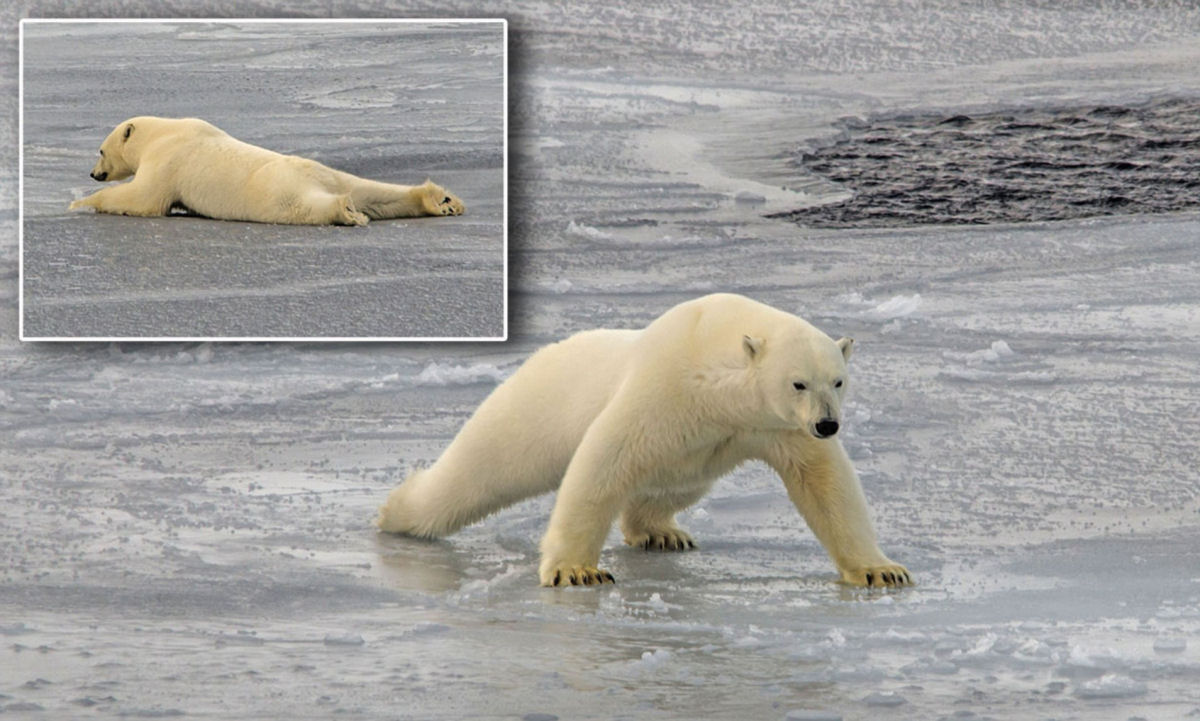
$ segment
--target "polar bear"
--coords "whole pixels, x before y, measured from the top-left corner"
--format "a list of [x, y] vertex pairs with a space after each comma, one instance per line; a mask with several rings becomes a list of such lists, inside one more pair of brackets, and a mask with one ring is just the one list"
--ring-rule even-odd
[[131, 182], [106, 188], [70, 204], [70, 209], [90, 207], [99, 212], [139, 216], [163, 216], [178, 208], [210, 218], [271, 223], [315, 225], [365, 225], [371, 219], [462, 214], [466, 209], [460, 198], [429, 180], [418, 186], [395, 185], [360, 178], [307, 159], [285, 155], [241, 142], [202, 119], [141, 116], [121, 122], [102, 143], [91, 177], [100, 182], [120, 180], [133, 175]]
[[375, 524], [383, 531], [430, 538], [443, 536], [526, 497], [559, 489], [541, 549], [540, 582], [548, 586], [612, 583], [613, 575], [597, 566], [604, 541], [618, 515], [625, 543], [650, 550], [684, 550], [696, 547], [692, 537], [674, 521], [675, 514], [698, 501], [719, 477], [748, 459], [763, 459], [781, 476], [789, 496], [836, 564], [843, 582], [861, 586], [910, 585], [909, 572], [880, 551], [859, 480], [837, 436], [852, 339], [833, 340], [801, 318], [738, 295], [715, 294], [676, 305], [642, 330], [589, 330], [539, 350], [488, 397], [433, 466], [412, 475], [388, 495]]

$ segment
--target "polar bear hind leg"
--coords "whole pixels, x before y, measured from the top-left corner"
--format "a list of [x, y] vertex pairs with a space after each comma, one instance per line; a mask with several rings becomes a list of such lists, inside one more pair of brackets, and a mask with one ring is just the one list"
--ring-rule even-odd
[[474, 519], [470, 509], [451, 493], [446, 493], [447, 484], [439, 482], [439, 478], [428, 470], [413, 472], [405, 482], [391, 491], [379, 512], [376, 524], [382, 531], [402, 534], [423, 538], [439, 538], [454, 532]]
[[676, 523], [675, 514], [695, 504], [708, 490], [707, 486], [693, 491], [639, 496], [630, 500], [621, 511], [620, 524], [625, 544], [646, 550], [677, 551], [694, 549], [697, 545], [691, 535]]
[[430, 181], [418, 186], [407, 186], [378, 182], [350, 176], [351, 195], [358, 208], [372, 219], [384, 219], [408, 217], [461, 215], [465, 210], [465, 206], [459, 198], [442, 187]]
[[278, 203], [279, 213], [277, 217], [265, 217], [264, 222], [296, 224], [361, 226], [369, 222], [368, 216], [360, 212], [349, 193], [338, 194], [319, 189], [311, 189], [301, 195], [284, 195]]
[[364, 213], [359, 211], [354, 202], [350, 193], [337, 196], [334, 212], [334, 219], [333, 224], [339, 225], [358, 226], [363, 226], [368, 224], [369, 220], [369, 216]]
[[[506, 459], [502, 459], [491, 467], [461, 464], [452, 456], [438, 460], [431, 468], [414, 472], [400, 485], [391, 491], [380, 509], [375, 523], [381, 531], [431, 539], [444, 537], [501, 509], [527, 498], [551, 491], [561, 474], [562, 464], [557, 464], [557, 469], [541, 464], [528, 464], [515, 474], [506, 473], [498, 467]], [[454, 451], [470, 453], [471, 439], [466, 440], [467, 451], [460, 447]]]

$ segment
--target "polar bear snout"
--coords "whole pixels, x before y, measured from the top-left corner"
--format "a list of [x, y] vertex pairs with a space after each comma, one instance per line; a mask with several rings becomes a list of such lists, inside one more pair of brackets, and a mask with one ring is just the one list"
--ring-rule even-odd
[[814, 427], [814, 435], [818, 438], [826, 438], [835, 435], [839, 429], [839, 424], [837, 420], [832, 418], [823, 418], [816, 423]]
[[94, 180], [102, 182], [106, 180], [108, 173], [106, 172], [98, 172], [94, 171], [89, 174]]

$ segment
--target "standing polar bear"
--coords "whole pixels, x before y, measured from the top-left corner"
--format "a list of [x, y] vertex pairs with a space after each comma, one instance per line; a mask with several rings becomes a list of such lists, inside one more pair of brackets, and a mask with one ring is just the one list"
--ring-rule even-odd
[[541, 585], [589, 585], [614, 581], [612, 574], [597, 567], [608, 529], [619, 515], [625, 543], [652, 550], [683, 550], [695, 547], [692, 537], [675, 523], [674, 515], [698, 501], [719, 477], [748, 459], [763, 459], [781, 475], [789, 496], [834, 561], [844, 582], [864, 587], [911, 584], [907, 570], [880, 552], [857, 475], [837, 437], [852, 339], [833, 340], [801, 318], [740, 296], [719, 293], [676, 305], [642, 330], [597, 330], [582, 332], [538, 351], [488, 397], [433, 466], [417, 472], [389, 494], [376, 522], [381, 530], [423, 537], [441, 537], [519, 500], [558, 488], [558, 495], [541, 548]]
[[396, 185], [363, 179], [307, 159], [274, 152], [239, 141], [202, 119], [141, 116], [129, 119], [116, 127], [101, 144], [100, 157], [90, 176], [97, 181], [113, 181], [135, 176], [131, 182], [106, 188], [70, 204], [70, 209], [92, 207], [98, 212], [139, 216], [164, 216], [177, 207], [215, 219], [306, 225], [366, 225], [370, 220], [401, 217], [459, 215], [466, 209], [461, 200], [430, 180], [419, 186]]

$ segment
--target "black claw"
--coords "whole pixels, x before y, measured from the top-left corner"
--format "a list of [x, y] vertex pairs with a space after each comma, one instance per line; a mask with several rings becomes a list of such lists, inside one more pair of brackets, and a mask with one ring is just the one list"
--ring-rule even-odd
[[889, 572], [882, 572], [882, 577], [886, 584], [893, 584], [895, 580], [893, 575]]
[[609, 572], [604, 572], [604, 578], [607, 582], [615, 584], [615, 579], [613, 575]]
[[557, 586], [560, 584], [561, 572], [556, 572], [556, 574], [553, 581], [553, 586]]
[[866, 586], [872, 586], [874, 577], [872, 573], [868, 572], [866, 575]]
[[569, 579], [571, 585], [578, 585], [577, 579], [575, 575], [574, 573], [570, 574]]

